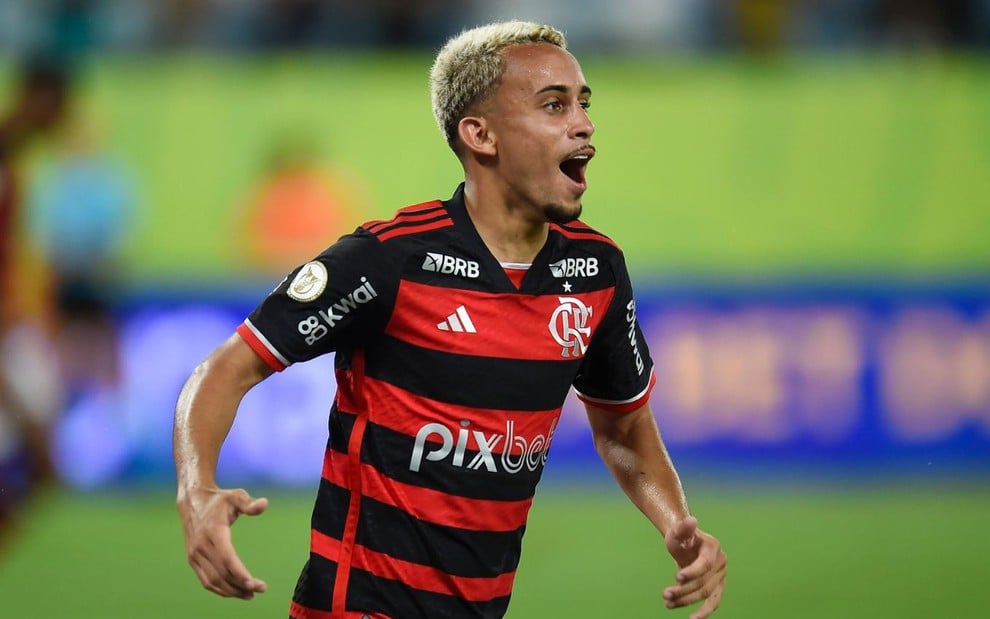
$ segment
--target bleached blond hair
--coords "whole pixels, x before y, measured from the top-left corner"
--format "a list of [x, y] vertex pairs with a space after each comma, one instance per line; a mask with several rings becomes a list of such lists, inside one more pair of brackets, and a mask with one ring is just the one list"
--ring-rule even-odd
[[566, 41], [562, 32], [550, 26], [521, 21], [511, 21], [489, 24], [464, 31], [448, 41], [438, 53], [430, 73], [432, 109], [439, 129], [450, 147], [456, 151], [458, 123], [470, 107], [491, 95], [497, 86], [503, 73], [502, 56], [505, 49], [517, 45], [529, 43], [548, 43], [566, 50]]

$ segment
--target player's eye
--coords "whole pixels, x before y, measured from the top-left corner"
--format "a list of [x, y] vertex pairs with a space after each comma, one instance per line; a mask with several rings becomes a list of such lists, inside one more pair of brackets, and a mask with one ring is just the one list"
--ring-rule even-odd
[[558, 111], [563, 109], [563, 105], [558, 101], [555, 100], [548, 102], [543, 106], [547, 109], [551, 111]]
[[585, 99], [587, 100], [581, 100], [580, 103], [581, 107], [586, 110], [590, 109], [591, 105], [591, 104], [590, 100]]

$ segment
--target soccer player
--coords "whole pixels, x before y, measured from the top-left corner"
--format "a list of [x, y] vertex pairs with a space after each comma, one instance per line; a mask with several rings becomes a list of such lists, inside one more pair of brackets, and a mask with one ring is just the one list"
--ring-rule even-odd
[[626, 493], [660, 532], [679, 569], [663, 597], [670, 608], [703, 602], [692, 617], [707, 617], [719, 606], [727, 562], [717, 540], [697, 527], [659, 434], [647, 399], [655, 380], [622, 254], [612, 240], [579, 221], [595, 127], [588, 114], [591, 91], [560, 32], [548, 26], [511, 21], [470, 30], [446, 43], [430, 72], [433, 108], [441, 132], [464, 168], [464, 183], [445, 201], [436, 200], [400, 209], [393, 219], [367, 223], [291, 273], [193, 373], [178, 399], [174, 440], [180, 508], [188, 558], [203, 586], [217, 594], [248, 599], [267, 588], [244, 567], [230, 543], [230, 526], [240, 514], [259, 515], [268, 503], [240, 489], [218, 489], [214, 475], [220, 446], [233, 421], [240, 398], [257, 382], [293, 363], [334, 350], [338, 389], [329, 419], [329, 439], [312, 521], [310, 555], [300, 575], [289, 613], [295, 619], [501, 618], [507, 609], [527, 515], [567, 392], [572, 386], [585, 404], [598, 451]]

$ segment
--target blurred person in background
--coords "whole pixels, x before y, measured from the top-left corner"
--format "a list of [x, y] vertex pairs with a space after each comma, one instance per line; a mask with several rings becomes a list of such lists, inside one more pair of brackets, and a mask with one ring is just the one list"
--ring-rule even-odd
[[691, 619], [707, 618], [719, 606], [727, 561], [717, 539], [698, 528], [656, 426], [648, 400], [655, 378], [621, 251], [610, 239], [579, 221], [594, 128], [589, 116], [590, 90], [560, 31], [533, 23], [509, 22], [467, 31], [445, 44], [430, 75], [435, 114], [443, 135], [463, 167], [465, 181], [448, 201], [437, 200], [401, 209], [393, 220], [367, 223], [291, 273], [193, 373], [180, 394], [176, 409], [174, 447], [180, 512], [189, 564], [205, 588], [222, 596], [249, 599], [268, 588], [242, 564], [231, 543], [231, 526], [240, 514], [259, 515], [268, 500], [216, 485], [219, 453], [245, 393], [277, 370], [334, 351], [338, 390], [329, 418], [330, 435], [312, 521], [310, 558], [300, 575], [289, 613], [296, 619], [400, 619], [443, 617], [502, 617], [508, 606], [527, 516], [565, 398], [573, 384], [584, 402], [598, 451], [626, 494], [658, 530], [677, 565], [676, 582], [662, 593], [668, 609], [701, 603]]
[[52, 153], [33, 180], [26, 216], [33, 241], [41, 253], [49, 272], [51, 303], [54, 315], [53, 335], [58, 348], [63, 386], [68, 405], [87, 394], [105, 392], [117, 387], [119, 375], [116, 319], [113, 310], [120, 287], [122, 253], [131, 232], [134, 219], [134, 200], [131, 180], [123, 168], [104, 147], [95, 119], [78, 111], [67, 118], [53, 145]]
[[49, 432], [52, 421], [60, 405], [57, 363], [44, 328], [44, 318], [31, 311], [18, 275], [19, 230], [22, 218], [22, 166], [28, 149], [34, 140], [49, 133], [63, 118], [69, 98], [70, 80], [64, 68], [47, 60], [37, 60], [26, 64], [14, 89], [13, 100], [0, 121], [0, 302], [0, 431], [0, 544], [4, 541], [19, 507], [33, 490], [54, 477], [49, 446]]
[[239, 224], [243, 231], [245, 248], [255, 271], [267, 274], [281, 274], [323, 250], [327, 238], [337, 238], [350, 231], [360, 222], [360, 206], [367, 203], [366, 192], [357, 175], [339, 165], [320, 159], [304, 138], [288, 134], [278, 139], [269, 157], [257, 187], [253, 191], [246, 208], [237, 215], [243, 218]]

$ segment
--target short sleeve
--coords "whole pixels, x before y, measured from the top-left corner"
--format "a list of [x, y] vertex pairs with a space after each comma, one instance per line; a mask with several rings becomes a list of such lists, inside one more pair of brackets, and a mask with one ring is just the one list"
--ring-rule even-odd
[[624, 260], [620, 252], [611, 262], [614, 274], [615, 295], [606, 315], [591, 341], [574, 386], [579, 398], [586, 403], [617, 412], [629, 412], [646, 404], [655, 381], [652, 360], [637, 318], [636, 305], [630, 280]]
[[351, 345], [383, 329], [391, 313], [398, 284], [398, 272], [380, 242], [372, 235], [360, 229], [353, 234], [345, 236], [313, 260], [295, 269], [254, 310], [237, 329], [238, 333], [269, 366], [278, 371], [294, 363], [311, 359], [346, 345]]

